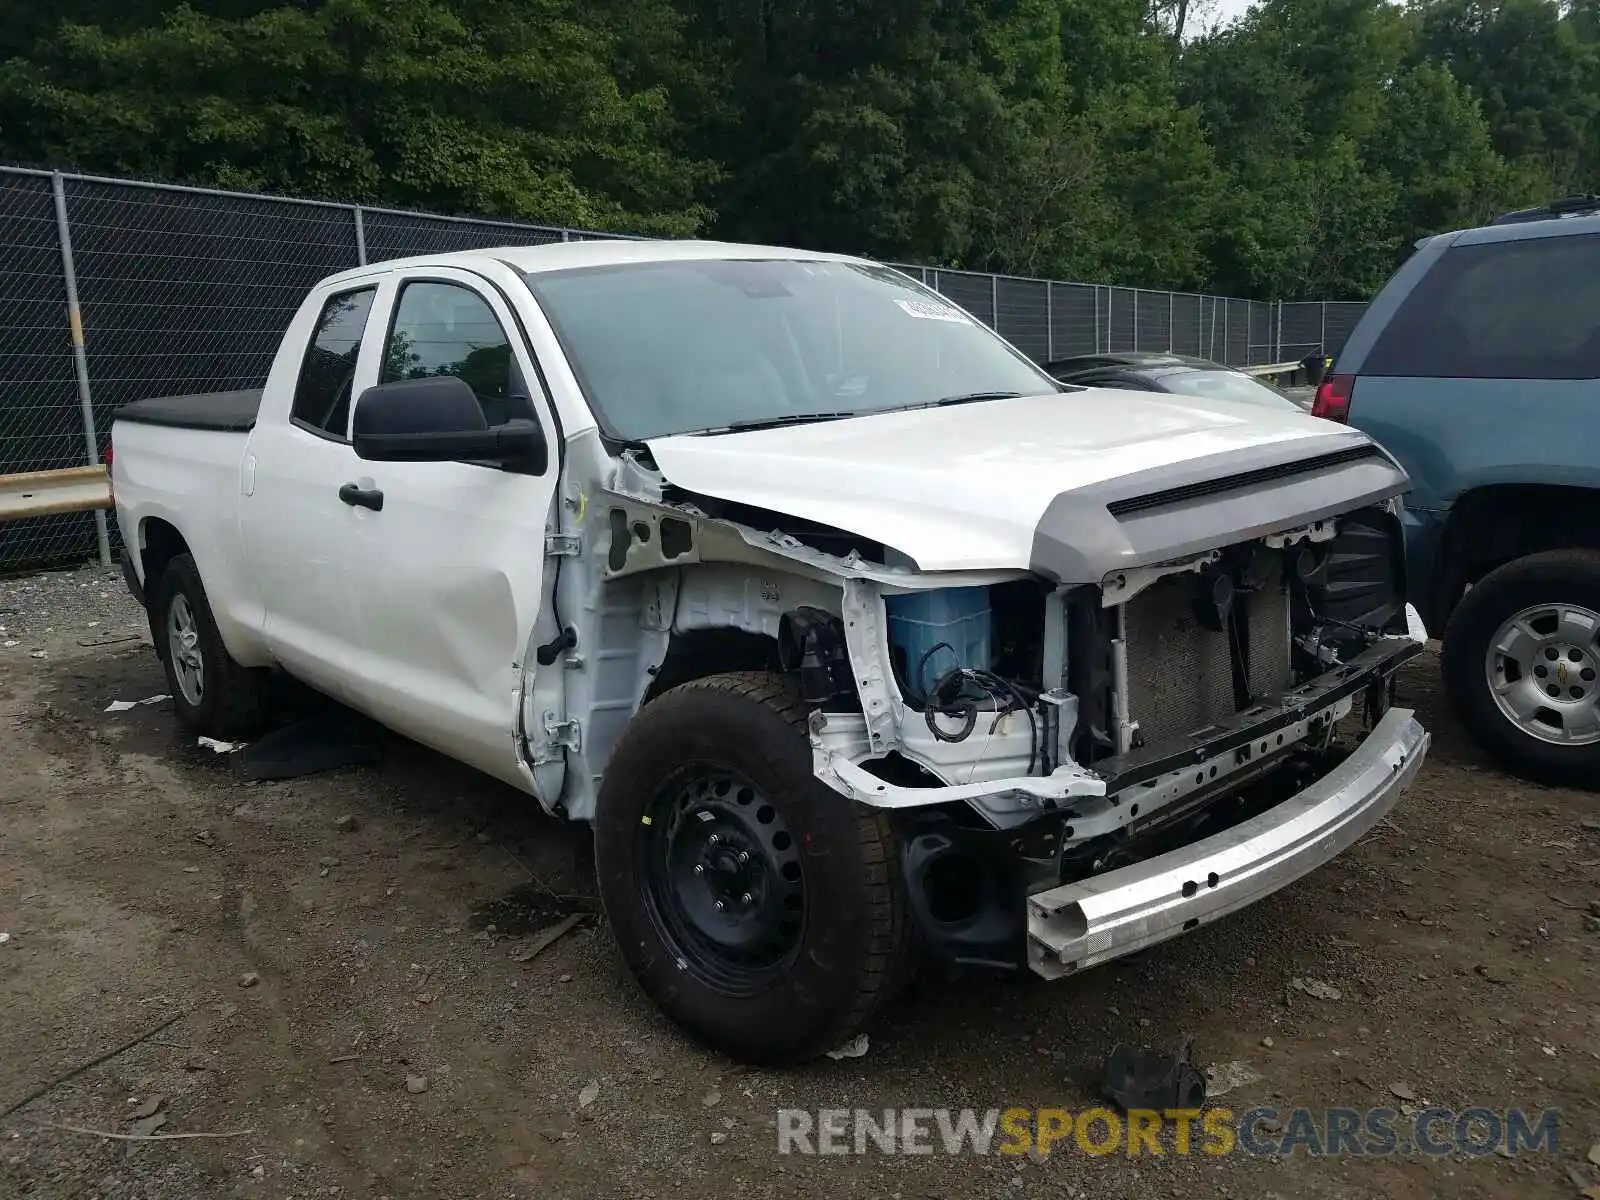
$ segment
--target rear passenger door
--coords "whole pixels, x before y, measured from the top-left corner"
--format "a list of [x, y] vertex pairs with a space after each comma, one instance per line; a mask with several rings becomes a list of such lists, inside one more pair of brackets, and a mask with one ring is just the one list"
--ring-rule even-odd
[[435, 267], [397, 273], [381, 294], [367, 337], [376, 342], [377, 382], [436, 376], [456, 376], [469, 384], [490, 427], [521, 417], [541, 424], [550, 453], [542, 474], [474, 462], [360, 462], [358, 486], [382, 493], [382, 509], [361, 525], [356, 557], [364, 583], [357, 598], [363, 655], [362, 706], [392, 727], [513, 783], [521, 781], [514, 740], [523, 654], [542, 607], [545, 526], [551, 511], [560, 459], [559, 436], [528, 348], [508, 303], [488, 279], [461, 269]]
[[360, 666], [359, 593], [365, 583], [351, 567], [362, 521], [375, 514], [341, 503], [338, 487], [356, 471], [358, 460], [348, 441], [352, 398], [376, 378], [376, 348], [366, 334], [381, 289], [377, 279], [318, 290], [285, 334], [285, 345], [297, 340], [306, 347], [293, 379], [270, 379], [260, 418], [250, 437], [242, 470], [241, 533], [263, 608], [263, 632], [276, 658], [295, 676], [331, 695], [352, 702], [351, 680]]

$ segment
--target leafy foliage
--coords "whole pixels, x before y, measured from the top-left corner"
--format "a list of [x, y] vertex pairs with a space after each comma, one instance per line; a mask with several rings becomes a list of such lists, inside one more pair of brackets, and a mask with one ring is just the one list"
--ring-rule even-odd
[[1208, 29], [1206, 0], [191, 0], [59, 0], [27, 9], [0, 27], [0, 157], [111, 173], [601, 228], [760, 240], [1026, 274], [1281, 297], [1369, 295], [1421, 235], [1482, 220], [1507, 207], [1600, 187], [1600, 0], [1262, 0], [1236, 23]]

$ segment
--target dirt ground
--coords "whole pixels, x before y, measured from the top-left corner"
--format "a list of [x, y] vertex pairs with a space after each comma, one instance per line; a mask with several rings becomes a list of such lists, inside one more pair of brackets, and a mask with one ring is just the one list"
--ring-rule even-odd
[[[526, 798], [409, 743], [392, 743], [382, 764], [278, 784], [246, 785], [234, 760], [180, 740], [167, 703], [108, 714], [107, 704], [164, 692], [162, 675], [108, 574], [86, 571], [1, 589], [0, 683], [0, 945], [0, 1112], [58, 1077], [176, 1016], [172, 1024], [0, 1118], [0, 1197], [781, 1197], [811, 1195], [890, 1197], [1573, 1197], [1600, 1176], [1588, 1157], [1600, 1134], [1599, 934], [1584, 910], [1600, 896], [1600, 806], [1594, 796], [1519, 783], [1493, 770], [1451, 721], [1436, 690], [1436, 657], [1412, 665], [1400, 693], [1436, 735], [1426, 772], [1386, 823], [1344, 857], [1263, 903], [1139, 957], [1053, 986], [977, 975], [930, 975], [871, 1031], [867, 1055], [786, 1072], [743, 1070], [686, 1042], [636, 991], [598, 917], [527, 963], [516, 959], [557, 910], [593, 910], [582, 835], [540, 816]], [[1064, 1142], [1048, 1158], [777, 1155], [778, 1107], [1089, 1106], [1095, 1064], [1115, 1040], [1172, 1045], [1188, 1032], [1204, 1062], [1244, 1061], [1260, 1076], [1217, 1103], [1358, 1107], [1417, 1103], [1561, 1110], [1558, 1153], [1373, 1159], [1088, 1157]], [[123, 1143], [44, 1124], [127, 1133], [158, 1098], [163, 1132], [238, 1136]], [[1296, 976], [1333, 985], [1338, 1002], [1289, 987]]]

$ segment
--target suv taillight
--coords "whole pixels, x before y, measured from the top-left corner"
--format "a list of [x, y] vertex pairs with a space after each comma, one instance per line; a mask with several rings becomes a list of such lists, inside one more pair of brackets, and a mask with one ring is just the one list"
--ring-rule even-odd
[[1310, 415], [1343, 423], [1348, 421], [1356, 376], [1344, 374], [1335, 374], [1325, 377], [1316, 391]]

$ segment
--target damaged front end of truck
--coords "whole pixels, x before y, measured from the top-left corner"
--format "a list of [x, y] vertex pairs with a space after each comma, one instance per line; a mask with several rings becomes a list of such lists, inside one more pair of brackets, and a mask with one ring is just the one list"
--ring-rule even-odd
[[[647, 645], [637, 652], [637, 703], [697, 669], [691, 660], [715, 634], [719, 669], [729, 651], [790, 677], [808, 709], [815, 777], [848, 800], [886, 812], [896, 828], [908, 903], [925, 946], [959, 962], [1023, 969], [1054, 979], [1175, 936], [1270, 893], [1335, 855], [1379, 821], [1421, 766], [1430, 739], [1409, 711], [1391, 705], [1394, 676], [1427, 636], [1406, 600], [1398, 499], [1408, 480], [1390, 457], [1362, 436], [1343, 433], [1202, 458], [1059, 494], [1036, 524], [1028, 570], [923, 571], [911, 557], [848, 532], [679, 487], [648, 455], [629, 452], [609, 474], [597, 454], [594, 493], [572, 501], [596, 536], [569, 578], [570, 604], [638, 623]], [[598, 779], [607, 747], [633, 707], [566, 671], [569, 711], [595, 731], [568, 777], [563, 808], [586, 817], [585, 779]], [[1352, 747], [1336, 728], [1360, 702], [1362, 731]], [[597, 654], [626, 658], [599, 625], [587, 640]]]
[[[845, 611], [863, 714], [817, 712], [812, 727], [818, 776], [848, 796], [899, 810], [909, 896], [925, 940], [958, 961], [1020, 966], [1054, 979], [1175, 936], [1272, 892], [1340, 852], [1381, 818], [1421, 766], [1429, 738], [1410, 712], [1390, 706], [1395, 674], [1427, 637], [1404, 595], [1403, 542], [1395, 497], [1407, 486], [1403, 472], [1374, 444], [1355, 442], [1311, 454], [1292, 446], [1224, 462], [1205, 460], [1057, 498], [1035, 534], [1034, 579], [963, 595], [942, 624], [930, 632], [920, 603], [858, 586]], [[957, 667], [930, 683], [927, 660], [972, 658], [973, 637], [940, 635], [975, 627], [991, 640], [992, 671]], [[1341, 745], [1335, 728], [1360, 700], [1364, 731], [1354, 749]]]

